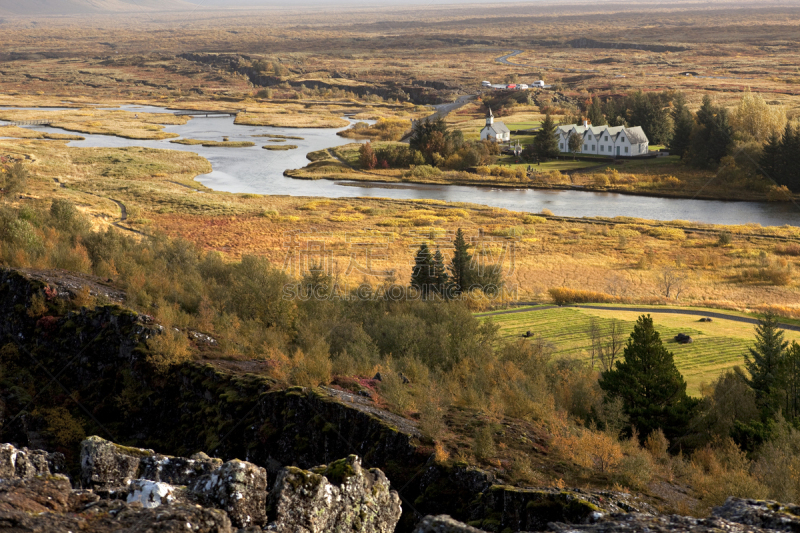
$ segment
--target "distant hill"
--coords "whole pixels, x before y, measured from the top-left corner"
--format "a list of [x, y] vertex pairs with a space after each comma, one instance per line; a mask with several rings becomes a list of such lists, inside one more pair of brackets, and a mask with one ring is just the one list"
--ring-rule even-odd
[[197, 5], [180, 0], [23, 0], [0, 0], [0, 15], [5, 16], [17, 15], [28, 16], [101, 14], [118, 13], [127, 13], [180, 10], [193, 10]]

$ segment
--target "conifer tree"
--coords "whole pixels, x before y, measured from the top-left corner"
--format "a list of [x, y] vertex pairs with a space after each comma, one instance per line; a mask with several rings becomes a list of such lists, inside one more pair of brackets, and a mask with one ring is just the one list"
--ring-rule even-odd
[[668, 146], [671, 155], [677, 155], [683, 158], [688, 149], [691, 144], [691, 138], [692, 132], [695, 126], [695, 122], [691, 112], [686, 106], [684, 94], [678, 92], [673, 101], [672, 117], [674, 125], [672, 137]]
[[458, 228], [454, 242], [455, 250], [449, 268], [452, 280], [455, 287], [456, 295], [469, 290], [470, 286], [470, 266], [472, 258], [469, 252], [470, 245], [466, 241], [463, 230]]
[[638, 320], [623, 352], [623, 359], [616, 362], [613, 369], [603, 372], [598, 384], [607, 394], [610, 400], [621, 398], [624, 411], [641, 436], [645, 436], [660, 428], [668, 438], [673, 439], [683, 434], [696, 402], [686, 395], [686, 383], [674, 363], [673, 354], [664, 347], [658, 333], [654, 328], [652, 318], [648, 315], [642, 315]]
[[791, 421], [800, 418], [800, 345], [794, 340], [787, 350], [783, 360], [781, 372], [781, 379], [785, 397], [784, 416]]
[[789, 123], [787, 123], [782, 137], [774, 175], [770, 176], [778, 185], [785, 185], [794, 192], [800, 191], [800, 154], [797, 153], [800, 148], [800, 133]]
[[411, 285], [420, 291], [423, 297], [427, 297], [430, 289], [431, 285], [435, 283], [435, 270], [433, 257], [426, 243], [422, 243], [415, 256], [415, 263], [412, 272]]
[[608, 124], [602, 110], [602, 105], [598, 96], [594, 96], [587, 110], [587, 115], [590, 122], [593, 126], [602, 126]]
[[691, 160], [694, 165], [700, 167], [713, 167], [719, 164], [722, 158], [727, 155], [730, 147], [733, 143], [733, 130], [729, 123], [727, 110], [714, 105], [710, 97], [706, 95], [701, 106], [696, 115], [698, 126], [692, 134], [692, 142], [690, 148]]
[[764, 147], [759, 162], [760, 169], [764, 176], [777, 182], [780, 178], [779, 174], [782, 152], [782, 138], [776, 133], [772, 133]]
[[756, 327], [756, 337], [755, 344], [744, 357], [745, 367], [750, 376], [746, 380], [756, 394], [756, 398], [766, 414], [770, 414], [777, 407], [774, 395], [782, 363], [788, 344], [784, 339], [784, 333], [779, 327], [776, 315], [767, 312]]
[[558, 145], [558, 137], [556, 133], [556, 125], [548, 111], [540, 128], [536, 133], [534, 137], [534, 151], [538, 160], [545, 160], [557, 157], [560, 152]]
[[445, 264], [445, 260], [443, 255], [438, 248], [433, 258], [433, 278], [432, 280], [434, 289], [442, 296], [446, 295], [446, 290], [449, 283], [449, 278]]

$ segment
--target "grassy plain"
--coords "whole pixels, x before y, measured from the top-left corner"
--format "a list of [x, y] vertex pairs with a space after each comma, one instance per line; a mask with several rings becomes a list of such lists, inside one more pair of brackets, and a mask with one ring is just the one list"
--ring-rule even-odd
[[[723, 372], [737, 366], [743, 367], [743, 357], [749, 347], [753, 345], [754, 325], [714, 317], [712, 322], [699, 322], [699, 316], [657, 312], [653, 314], [654, 323], [668, 349], [673, 352], [676, 364], [686, 380], [689, 393], [696, 396], [700, 395], [703, 384], [710, 384]], [[591, 363], [590, 350], [589, 326], [592, 318], [596, 317], [601, 328], [607, 332], [612, 318], [622, 321], [626, 339], [641, 312], [564, 307], [490, 316], [490, 320], [501, 326], [501, 332], [505, 338], [517, 338], [530, 331], [552, 345], [556, 357], [567, 357], [581, 360]], [[689, 334], [693, 340], [692, 344], [678, 344], [673, 337], [679, 333]], [[786, 340], [800, 340], [800, 332], [785, 330]], [[595, 361], [594, 368], [602, 370], [599, 361]]]

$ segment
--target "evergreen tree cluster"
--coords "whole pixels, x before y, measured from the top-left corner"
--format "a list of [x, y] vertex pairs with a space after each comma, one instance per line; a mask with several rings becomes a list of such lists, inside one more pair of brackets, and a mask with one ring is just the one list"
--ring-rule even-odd
[[773, 133], [764, 146], [759, 165], [764, 176], [774, 181], [779, 185], [784, 185], [794, 192], [800, 192], [800, 133], [788, 122], [782, 136]]
[[454, 252], [449, 264], [445, 265], [445, 259], [440, 250], [432, 252], [429, 246], [424, 243], [420, 246], [415, 255], [415, 261], [412, 271], [411, 286], [418, 290], [424, 299], [441, 298], [450, 299], [464, 293], [479, 289], [490, 295], [496, 294], [503, 285], [501, 265], [491, 265], [480, 267], [469, 252], [471, 245], [467, 243], [463, 230], [458, 228], [454, 242]]

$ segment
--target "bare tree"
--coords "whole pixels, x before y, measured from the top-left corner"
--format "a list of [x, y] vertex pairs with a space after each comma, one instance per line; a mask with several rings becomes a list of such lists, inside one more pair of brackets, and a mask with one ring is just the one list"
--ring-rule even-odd
[[590, 341], [591, 368], [594, 369], [595, 363], [595, 359], [600, 359], [602, 354], [602, 335], [598, 319], [595, 317], [591, 317], [589, 322], [588, 333]]
[[605, 337], [602, 349], [600, 353], [600, 360], [605, 371], [611, 370], [623, 347], [625, 334], [622, 322], [617, 319], [612, 319], [610, 323], [609, 328]]
[[569, 151], [573, 154], [573, 159], [575, 158], [575, 154], [581, 151], [583, 146], [583, 136], [577, 134], [573, 131], [570, 135], [567, 142]]
[[603, 371], [608, 371], [612, 369], [623, 348], [625, 334], [623, 323], [617, 319], [611, 319], [607, 325], [601, 325], [598, 318], [592, 316], [589, 323], [588, 332], [590, 343], [589, 351], [591, 359], [591, 365], [593, 369], [595, 365], [595, 361], [598, 361]]
[[681, 270], [674, 266], [667, 266], [662, 268], [659, 275], [658, 281], [661, 292], [667, 298], [673, 297], [677, 300], [685, 288], [686, 274]]

